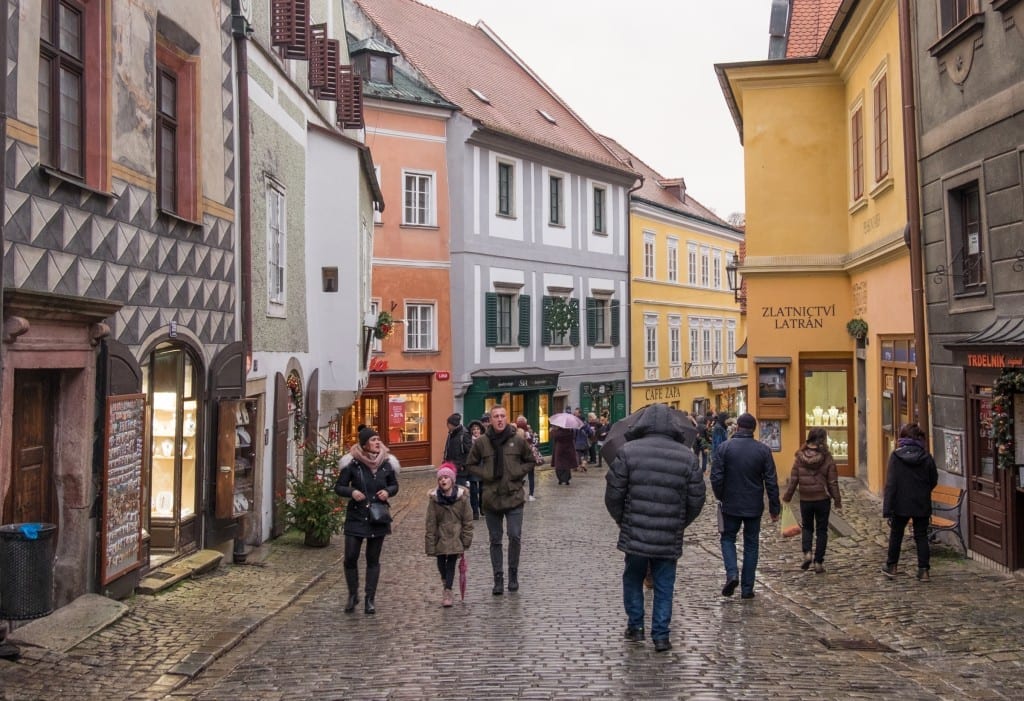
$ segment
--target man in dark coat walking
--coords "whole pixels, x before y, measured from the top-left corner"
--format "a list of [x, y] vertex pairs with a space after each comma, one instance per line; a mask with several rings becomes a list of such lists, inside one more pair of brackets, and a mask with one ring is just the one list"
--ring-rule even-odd
[[625, 553], [625, 566], [622, 577], [624, 606], [627, 617], [626, 640], [636, 642], [644, 640], [644, 605], [643, 582], [649, 568], [652, 573], [654, 592], [651, 632], [656, 651], [661, 652], [671, 649], [669, 637], [677, 562], [682, 553], [684, 530], [699, 514], [705, 502], [705, 487], [696, 456], [684, 443], [684, 430], [673, 418], [666, 404], [648, 406], [625, 435], [626, 442], [618, 452], [606, 476], [605, 505], [620, 529], [617, 548]]
[[[741, 587], [742, 599], [754, 598], [753, 590], [759, 555], [759, 536], [764, 506], [764, 497], [767, 493], [771, 520], [777, 521], [781, 512], [776, 468], [770, 448], [754, 438], [756, 418], [748, 412], [737, 417], [737, 429], [732, 438], [721, 444], [713, 456], [710, 480], [714, 494], [721, 504], [723, 523], [720, 542], [727, 580], [722, 590], [722, 596], [732, 596], [737, 586]], [[742, 574], [738, 573], [736, 539], [741, 526], [743, 530], [743, 553]]]
[[905, 424], [901, 429], [896, 448], [889, 457], [883, 496], [883, 516], [889, 520], [890, 530], [887, 559], [882, 572], [892, 579], [896, 574], [907, 522], [912, 522], [918, 561], [917, 579], [921, 581], [930, 581], [930, 547], [928, 541], [928, 528], [932, 511], [931, 493], [938, 483], [938, 475], [936, 463], [928, 450], [924, 430], [916, 423]]

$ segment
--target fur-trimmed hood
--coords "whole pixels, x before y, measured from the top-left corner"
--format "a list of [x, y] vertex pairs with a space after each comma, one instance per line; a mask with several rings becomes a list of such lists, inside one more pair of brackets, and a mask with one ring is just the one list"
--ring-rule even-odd
[[[461, 485], [456, 485], [457, 495], [457, 500], [469, 499], [469, 489]], [[437, 487], [428, 490], [428, 497], [433, 501], [437, 502]]]
[[[400, 472], [401, 467], [398, 460], [393, 454], [389, 454], [387, 459], [397, 476]], [[343, 468], [349, 465], [354, 459], [351, 453], [345, 453], [339, 461], [339, 468]]]

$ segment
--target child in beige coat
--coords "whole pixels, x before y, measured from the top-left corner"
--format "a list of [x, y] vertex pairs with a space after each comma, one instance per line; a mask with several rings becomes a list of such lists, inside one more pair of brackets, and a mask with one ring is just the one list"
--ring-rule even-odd
[[437, 487], [428, 493], [429, 502], [426, 516], [425, 549], [427, 555], [436, 557], [438, 570], [443, 582], [442, 607], [451, 607], [453, 603], [452, 589], [455, 571], [459, 558], [471, 544], [473, 535], [473, 514], [469, 499], [469, 489], [455, 484], [456, 468], [452, 463], [444, 462], [437, 471]]

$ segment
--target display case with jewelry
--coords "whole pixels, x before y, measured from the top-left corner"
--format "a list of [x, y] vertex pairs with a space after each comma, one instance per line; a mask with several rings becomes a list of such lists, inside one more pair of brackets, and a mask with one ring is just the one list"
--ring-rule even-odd
[[255, 436], [257, 429], [257, 403], [253, 400], [220, 400], [219, 411], [216, 476], [216, 497], [215, 516], [222, 519], [236, 518], [253, 510], [254, 495]]
[[[176, 394], [168, 392], [153, 392], [151, 453], [152, 459], [150, 517], [158, 521], [190, 518], [195, 514], [196, 400], [180, 400]], [[181, 481], [180, 504], [175, 504], [175, 484]]]

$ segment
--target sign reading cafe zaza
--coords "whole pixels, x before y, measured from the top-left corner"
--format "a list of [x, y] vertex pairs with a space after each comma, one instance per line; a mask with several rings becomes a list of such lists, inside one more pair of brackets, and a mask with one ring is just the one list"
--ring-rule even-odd
[[764, 306], [761, 308], [762, 318], [773, 319], [775, 329], [812, 329], [823, 328], [825, 319], [836, 316], [835, 304], [829, 305]]

